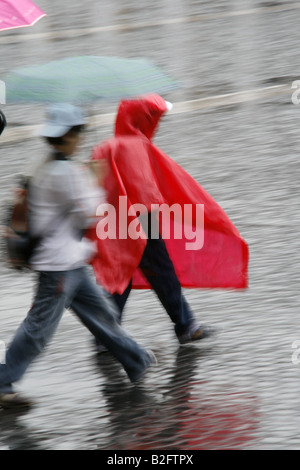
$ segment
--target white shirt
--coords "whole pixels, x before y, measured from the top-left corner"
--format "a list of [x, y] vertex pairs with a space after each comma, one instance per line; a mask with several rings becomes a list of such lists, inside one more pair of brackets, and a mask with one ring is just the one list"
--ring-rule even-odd
[[69, 160], [49, 160], [38, 170], [31, 182], [29, 195], [30, 207], [30, 228], [33, 236], [42, 236], [42, 240], [38, 244], [31, 259], [31, 267], [37, 271], [65, 271], [83, 266], [88, 260], [92, 253], [92, 243], [82, 237], [83, 230], [96, 223], [96, 211], [98, 206], [106, 201], [104, 190], [98, 187], [90, 171]]

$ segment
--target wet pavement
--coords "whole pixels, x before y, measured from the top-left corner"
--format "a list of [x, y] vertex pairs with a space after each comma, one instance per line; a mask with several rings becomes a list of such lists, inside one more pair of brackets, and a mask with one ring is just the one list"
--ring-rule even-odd
[[[131, 386], [123, 372], [109, 354], [96, 356], [90, 335], [70, 312], [66, 312], [56, 334], [49, 347], [28, 371], [18, 388], [36, 401], [36, 406], [26, 414], [18, 415], [0, 411], [0, 449], [136, 450], [259, 449], [300, 449], [300, 367], [297, 350], [300, 346], [299, 281], [300, 244], [299, 237], [299, 106], [292, 103], [292, 83], [299, 78], [299, 4], [290, 2], [159, 0], [135, 0], [100, 2], [65, 2], [38, 0], [37, 4], [49, 14], [32, 28], [1, 33], [0, 80], [7, 71], [22, 65], [39, 63], [71, 55], [90, 54], [150, 58], [184, 85], [164, 97], [171, 102], [187, 104], [165, 118], [154, 141], [196, 178], [226, 211], [250, 246], [249, 289], [244, 292], [213, 290], [186, 290], [185, 294], [200, 320], [217, 328], [216, 336], [196, 345], [178, 346], [170, 321], [151, 291], [133, 291], [128, 303], [125, 318], [125, 327], [142, 344], [155, 350], [159, 364], [139, 387]], [[22, 141], [18, 137], [24, 126], [36, 126], [43, 115], [43, 106], [7, 105], [1, 106], [8, 118], [11, 139], [1, 140], [0, 193], [3, 208], [18, 175], [30, 169], [45, 151], [40, 139], [29, 134]], [[30, 305], [34, 287], [34, 274], [20, 275], [10, 270], [3, 260], [0, 266], [1, 299], [0, 308], [0, 341], [8, 342]], [[100, 126], [91, 126], [78, 158], [86, 158], [94, 143], [112, 134], [112, 123], [104, 123]], [[117, 103], [95, 103], [87, 108], [91, 115], [115, 113]], [[262, 89], [267, 93], [245, 100], [242, 93]], [[286, 86], [284, 94], [276, 94], [277, 86]], [[227, 105], [221, 102], [224, 95], [230, 97]]]

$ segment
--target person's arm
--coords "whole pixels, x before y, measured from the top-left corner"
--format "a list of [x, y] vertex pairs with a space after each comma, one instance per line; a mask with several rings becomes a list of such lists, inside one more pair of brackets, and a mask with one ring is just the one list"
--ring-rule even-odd
[[100, 204], [106, 203], [106, 194], [103, 188], [98, 186], [97, 181], [100, 176], [100, 170], [96, 178], [87, 167], [76, 167], [72, 165], [70, 168], [70, 172], [67, 179], [68, 203], [70, 208], [70, 212], [74, 217], [75, 224], [78, 228], [83, 229], [95, 224], [98, 220], [96, 216], [97, 209]]

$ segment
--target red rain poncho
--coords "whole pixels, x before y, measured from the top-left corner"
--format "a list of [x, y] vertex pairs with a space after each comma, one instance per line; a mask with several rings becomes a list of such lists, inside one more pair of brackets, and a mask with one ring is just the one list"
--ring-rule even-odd
[[164, 224], [181, 224], [182, 236], [176, 238], [171, 229], [170, 236], [164, 237], [167, 248], [182, 287], [219, 288], [246, 288], [248, 283], [248, 246], [226, 214], [209, 194], [181, 167], [150, 141], [162, 116], [167, 110], [167, 103], [159, 96], [154, 94], [135, 99], [122, 101], [118, 110], [115, 127], [115, 136], [94, 148], [92, 154], [92, 160], [105, 159], [108, 164], [108, 171], [105, 182], [108, 201], [116, 210], [116, 224], [118, 228], [120, 218], [122, 225], [122, 235], [115, 238], [98, 239], [99, 232], [92, 230], [89, 234], [90, 238], [97, 241], [98, 252], [92, 262], [97, 281], [111, 293], [122, 293], [133, 278], [132, 288], [149, 288], [147, 282], [139, 271], [138, 266], [146, 245], [146, 237], [134, 239], [130, 236], [124, 237], [124, 230], [133, 222], [138, 220], [135, 212], [131, 215], [125, 214], [124, 208], [131, 212], [133, 204], [141, 204], [150, 211], [154, 204], [180, 205], [183, 214], [186, 206], [195, 208], [199, 204], [204, 205], [204, 243], [200, 249], [187, 249], [187, 243], [191, 243], [190, 232], [183, 228], [195, 230], [199, 222], [193, 210], [192, 222], [182, 216], [181, 221], [161, 217], [161, 233], [164, 233]]

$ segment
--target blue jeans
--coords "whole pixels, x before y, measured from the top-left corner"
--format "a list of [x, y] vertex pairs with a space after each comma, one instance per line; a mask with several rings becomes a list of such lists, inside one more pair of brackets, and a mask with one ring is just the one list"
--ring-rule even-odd
[[[139, 268], [155, 292], [159, 299], [175, 326], [175, 333], [179, 335], [183, 334], [195, 321], [194, 315], [189, 306], [182, 293], [181, 286], [176, 274], [173, 263], [169, 256], [164, 240], [161, 238], [154, 239], [148, 238], [146, 247], [139, 265]], [[120, 321], [121, 321], [123, 310], [131, 290], [131, 281], [122, 295], [114, 294], [114, 298], [118, 306], [120, 314]]]
[[104, 292], [101, 288], [92, 282], [84, 268], [63, 272], [40, 272], [36, 295], [32, 306], [27, 316], [18, 329], [14, 338], [7, 351], [5, 363], [0, 365], [0, 393], [12, 393], [12, 384], [21, 378], [30, 364], [43, 350], [53, 335], [66, 308], [72, 309], [82, 322], [99, 341], [106, 346], [115, 357], [123, 366], [130, 380], [134, 381], [145, 369], [149, 362], [149, 354], [134, 341], [121, 327], [118, 322], [118, 314], [114, 303]]

